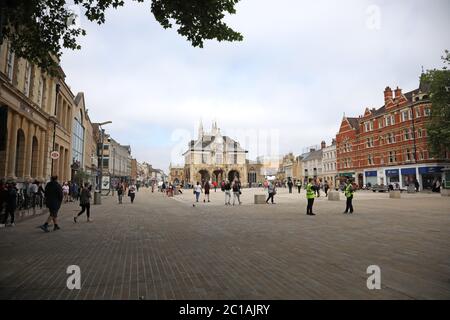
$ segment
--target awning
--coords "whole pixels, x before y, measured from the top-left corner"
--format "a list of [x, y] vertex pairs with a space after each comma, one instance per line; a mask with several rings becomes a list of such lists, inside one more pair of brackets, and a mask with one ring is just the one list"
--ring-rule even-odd
[[399, 176], [399, 169], [389, 169], [384, 172], [386, 172], [386, 176]]
[[353, 177], [355, 173], [353, 172], [354, 173], [349, 172], [347, 173], [339, 173], [339, 176], [352, 177]]
[[416, 173], [416, 168], [402, 168], [401, 170], [401, 174], [404, 175], [415, 175]]
[[443, 168], [445, 167], [441, 166], [436, 166], [434, 167], [419, 167], [419, 172], [420, 174], [437, 173], [441, 173]]
[[365, 171], [365, 176], [368, 177], [377, 177], [377, 171]]

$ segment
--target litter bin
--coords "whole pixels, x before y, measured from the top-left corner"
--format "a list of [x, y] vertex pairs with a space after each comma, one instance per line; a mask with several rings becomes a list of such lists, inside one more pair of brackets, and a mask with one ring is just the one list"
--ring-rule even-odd
[[94, 205], [99, 204], [101, 204], [101, 192], [97, 190], [94, 193]]

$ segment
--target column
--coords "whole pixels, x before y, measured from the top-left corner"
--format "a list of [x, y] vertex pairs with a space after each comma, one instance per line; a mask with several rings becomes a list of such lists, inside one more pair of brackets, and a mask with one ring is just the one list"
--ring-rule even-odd
[[15, 179], [15, 164], [17, 141], [17, 131], [20, 118], [18, 114], [14, 113], [12, 119], [11, 127], [9, 133], [9, 149], [8, 166], [8, 170], [7, 174], [8, 178]]
[[59, 152], [60, 156], [58, 160], [58, 175], [61, 182], [65, 181], [64, 172], [64, 165], [65, 161], [64, 156], [64, 149], [62, 146], [59, 148]]
[[25, 179], [29, 179], [31, 178], [32, 154], [32, 145], [35, 127], [31, 122], [28, 122], [28, 132], [25, 143], [24, 172], [24, 177]]
[[48, 152], [46, 148], [46, 131], [41, 129], [40, 134], [40, 140], [39, 138], [40, 145], [39, 170], [39, 174], [38, 174], [41, 179], [44, 180], [47, 178], [45, 169], [46, 167], [46, 162], [48, 159]]

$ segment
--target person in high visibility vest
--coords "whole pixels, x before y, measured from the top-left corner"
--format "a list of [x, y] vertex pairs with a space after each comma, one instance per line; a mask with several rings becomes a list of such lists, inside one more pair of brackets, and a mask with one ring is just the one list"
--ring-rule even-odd
[[306, 187], [307, 208], [307, 215], [315, 215], [312, 211], [315, 195], [315, 191], [312, 183], [313, 179], [311, 178], [309, 178], [308, 183]]
[[352, 202], [354, 191], [353, 186], [350, 179], [348, 179], [347, 182], [347, 184], [344, 190], [344, 194], [345, 194], [347, 200], [346, 203], [346, 208], [344, 212], [344, 214], [350, 213], [351, 215], [353, 212], [353, 207]]

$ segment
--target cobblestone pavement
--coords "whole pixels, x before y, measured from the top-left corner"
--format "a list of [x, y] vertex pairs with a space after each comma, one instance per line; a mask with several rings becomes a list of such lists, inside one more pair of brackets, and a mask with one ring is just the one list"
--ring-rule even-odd
[[[356, 193], [354, 215], [343, 215], [344, 201], [329, 201], [322, 197], [317, 200], [314, 208], [317, 216], [306, 216], [304, 194], [288, 194], [281, 189], [274, 205], [251, 205], [252, 195], [262, 190], [244, 190], [242, 206], [223, 206], [223, 192], [212, 193], [212, 203], [201, 203], [192, 207], [192, 190], [173, 198], [141, 188], [133, 205], [128, 200], [120, 206], [114, 197], [104, 197], [102, 205], [92, 207], [93, 222], [88, 224], [83, 216], [76, 225], [71, 218], [80, 209], [74, 202], [63, 206], [60, 216], [61, 230], [46, 234], [36, 228], [46, 218], [42, 216], [19, 222], [17, 226], [0, 229], [0, 298], [7, 299], [299, 299], [450, 299], [450, 199], [433, 194], [402, 195], [403, 199], [389, 199], [386, 194]], [[368, 290], [366, 286], [368, 265], [378, 265], [381, 269], [381, 290]], [[66, 286], [68, 265], [78, 265], [81, 269], [81, 290], [69, 290]]]

